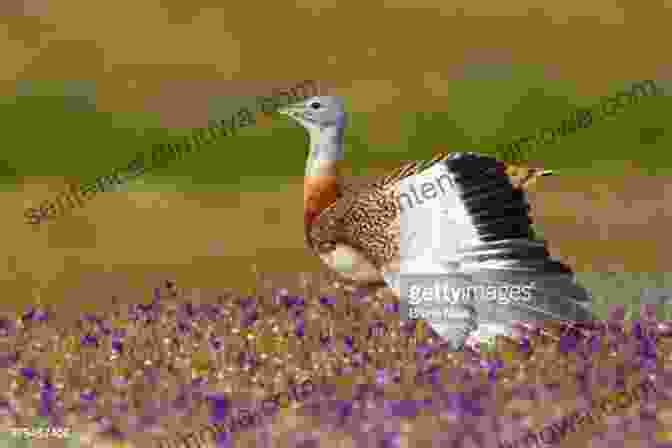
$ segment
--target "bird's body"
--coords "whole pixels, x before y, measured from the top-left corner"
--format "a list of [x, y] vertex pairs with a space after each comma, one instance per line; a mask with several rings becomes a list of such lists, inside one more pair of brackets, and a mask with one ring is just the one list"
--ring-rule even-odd
[[[552, 173], [539, 169], [509, 165], [490, 157], [469, 152], [441, 153], [429, 160], [408, 163], [372, 183], [356, 188], [342, 185], [338, 164], [343, 157], [343, 134], [347, 117], [339, 97], [314, 97], [281, 111], [302, 124], [310, 135], [310, 153], [307, 160], [304, 193], [305, 236], [308, 247], [330, 268], [344, 277], [360, 284], [388, 284], [404, 303], [408, 299], [400, 283], [401, 275], [439, 275], [452, 285], [461, 288], [479, 283], [510, 284], [514, 281], [536, 281], [546, 286], [548, 277], [561, 278], [569, 289], [571, 270], [561, 263], [550, 259], [544, 243], [533, 239], [528, 205], [524, 193], [537, 178]], [[461, 346], [468, 335], [480, 327], [474, 320], [480, 320], [483, 328], [490, 326], [499, 332], [509, 333], [511, 321], [519, 317], [564, 319], [568, 316], [565, 300], [545, 302], [543, 306], [521, 304], [517, 311], [497, 317], [491, 307], [478, 302], [458, 303], [455, 307], [455, 318], [429, 323], [441, 336]], [[588, 297], [578, 292], [573, 296], [584, 303]], [[574, 315], [588, 316], [581, 307]], [[548, 288], [557, 288], [557, 282]], [[553, 295], [551, 289], [544, 294]]]
[[[328, 183], [332, 189], [323, 195], [324, 189], [313, 189], [314, 195], [323, 199], [321, 203], [314, 199], [317, 208], [311, 204], [307, 207], [306, 240], [309, 247], [331, 268], [345, 277], [358, 283], [377, 283], [383, 281], [383, 273], [398, 271], [401, 260], [402, 223], [401, 219], [403, 204], [401, 197], [405, 180], [411, 186], [415, 183], [432, 185], [430, 177], [429, 183], [419, 180], [418, 176], [434, 170], [433, 178], [439, 178], [446, 168], [440, 165], [450, 157], [450, 153], [441, 153], [429, 161], [408, 163], [375, 182], [356, 189], [339, 186], [337, 182], [330, 179]], [[542, 170], [514, 168], [523, 173], [526, 184], [520, 184], [520, 188], [528, 188], [537, 176], [548, 173]], [[442, 183], [433, 182], [440, 188], [433, 188], [436, 197], [441, 196]], [[408, 203], [409, 208], [422, 207], [424, 203], [415, 205]], [[441, 200], [429, 207], [441, 207]], [[473, 231], [469, 238], [477, 238], [477, 234]], [[502, 165], [504, 171], [512, 168]]]

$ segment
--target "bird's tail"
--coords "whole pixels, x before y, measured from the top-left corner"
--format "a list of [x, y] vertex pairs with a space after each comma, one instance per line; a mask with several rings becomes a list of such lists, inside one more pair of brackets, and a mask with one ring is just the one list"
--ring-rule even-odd
[[576, 282], [571, 267], [551, 257], [544, 240], [535, 241], [529, 238], [532, 222], [529, 213], [530, 208], [525, 196], [526, 191], [539, 177], [553, 174], [547, 170], [509, 165], [490, 157], [473, 153], [460, 153], [453, 156], [447, 163], [459, 195], [479, 235], [479, 240], [463, 246], [460, 254], [461, 272], [469, 275], [474, 285], [507, 284], [511, 285], [534, 284], [532, 297], [529, 303], [507, 304], [503, 306], [492, 307], [484, 301], [475, 301], [475, 313], [480, 324], [505, 324], [509, 326], [512, 321], [587, 321], [595, 318], [591, 310], [591, 295], [588, 290]]
[[514, 188], [522, 190], [527, 192], [539, 177], [555, 174], [554, 171], [522, 166], [518, 165], [508, 164], [505, 163], [505, 171], [511, 182]]

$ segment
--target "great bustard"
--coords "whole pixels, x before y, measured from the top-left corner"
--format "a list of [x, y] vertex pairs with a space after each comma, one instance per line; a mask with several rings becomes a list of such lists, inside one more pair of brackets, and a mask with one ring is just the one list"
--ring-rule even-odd
[[[454, 308], [456, 318], [428, 322], [438, 334], [460, 349], [469, 335], [491, 336], [495, 334], [512, 335], [512, 322], [549, 319], [572, 320], [591, 319], [588, 292], [574, 283], [571, 268], [550, 258], [544, 242], [534, 239], [524, 192], [541, 176], [550, 175], [550, 171], [509, 165], [488, 156], [468, 152], [442, 153], [427, 161], [408, 163], [377, 181], [357, 189], [342, 185], [338, 164], [344, 157], [344, 131], [347, 125], [347, 117], [342, 99], [334, 96], [316, 96], [278, 110], [281, 114], [288, 115], [305, 128], [310, 138], [310, 149], [306, 165], [304, 188], [304, 224], [307, 245], [330, 269], [359, 284], [387, 283], [400, 297], [402, 306], [408, 306], [407, 293], [401, 293], [400, 275], [430, 274], [462, 290], [467, 286], [533, 283], [535, 293], [533, 302], [502, 305], [483, 300], [462, 300]], [[419, 200], [418, 191], [422, 191], [425, 201]], [[414, 206], [410, 191], [419, 204]]]

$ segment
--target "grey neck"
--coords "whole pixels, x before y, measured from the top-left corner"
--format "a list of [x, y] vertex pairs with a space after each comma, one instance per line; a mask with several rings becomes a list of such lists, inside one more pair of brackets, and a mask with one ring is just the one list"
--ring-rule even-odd
[[342, 160], [344, 156], [343, 128], [324, 128], [310, 131], [310, 153], [307, 160], [306, 169], [306, 175], [316, 175], [321, 174], [320, 169], [324, 167], [333, 166], [338, 160]]

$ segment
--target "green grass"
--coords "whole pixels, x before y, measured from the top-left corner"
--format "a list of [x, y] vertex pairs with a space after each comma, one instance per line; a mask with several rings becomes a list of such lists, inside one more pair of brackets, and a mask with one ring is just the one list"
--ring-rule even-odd
[[[28, 87], [22, 85], [20, 96], [0, 101], [0, 116], [3, 120], [4, 146], [15, 150], [4, 151], [0, 166], [0, 182], [10, 189], [18, 176], [74, 176], [87, 180], [109, 172], [113, 167], [126, 165], [138, 151], [148, 151], [153, 143], [171, 141], [191, 131], [184, 129], [171, 130], [160, 128], [158, 114], [140, 113], [95, 113], [95, 96], [88, 85], [76, 92], [75, 83], [33, 83]], [[535, 133], [539, 128], [556, 126], [578, 106], [590, 106], [599, 102], [599, 98], [580, 98], [573, 94], [573, 86], [567, 82], [549, 82], [532, 69], [520, 68], [521, 73], [504, 79], [458, 80], [451, 82], [451, 97], [444, 112], [409, 111], [401, 113], [399, 129], [401, 136], [397, 145], [368, 146], [366, 113], [351, 113], [351, 125], [346, 134], [346, 155], [356, 166], [365, 168], [371, 161], [426, 158], [431, 156], [438, 142], [456, 150], [474, 150], [494, 154], [498, 146]], [[240, 130], [237, 137], [225, 137], [200, 152], [145, 176], [145, 185], [164, 184], [177, 180], [179, 189], [258, 189], [273, 188], [285, 177], [302, 175], [307, 143], [305, 132], [287, 119], [276, 120], [273, 128], [252, 127]], [[540, 147], [532, 158], [544, 161], [547, 166], [562, 170], [564, 175], [619, 175], [623, 162], [633, 160], [651, 174], [669, 174], [672, 170], [671, 133], [668, 121], [672, 104], [669, 96], [646, 98], [609, 119], [560, 139], [557, 143]], [[227, 118], [242, 105], [255, 106], [254, 98], [233, 97], [212, 97], [209, 106], [211, 120]], [[609, 83], [613, 93], [630, 85], [632, 81]]]
[[[548, 81], [538, 67], [515, 66], [494, 77], [488, 74], [498, 72], [489, 67], [474, 66], [469, 80], [451, 80], [451, 95], [444, 111], [428, 112], [420, 110], [402, 112], [399, 121], [400, 140], [393, 145], [369, 146], [367, 132], [368, 113], [352, 112], [346, 136], [346, 155], [362, 174], [373, 161], [428, 158], [432, 156], [438, 142], [456, 151], [476, 151], [495, 154], [498, 146], [535, 133], [540, 127], [556, 127], [576, 108], [599, 104], [600, 97], [580, 97], [575, 94], [575, 85], [568, 81]], [[138, 151], [148, 151], [153, 143], [170, 141], [192, 131], [185, 129], [172, 130], [161, 128], [158, 114], [140, 113], [95, 113], [95, 85], [89, 82], [24, 82], [18, 86], [18, 96], [0, 99], [0, 117], [3, 122], [3, 154], [0, 160], [0, 184], [5, 190], [14, 188], [17, 176], [74, 176], [85, 182], [111, 172], [113, 168], [126, 165]], [[125, 187], [130, 190], [227, 191], [278, 191], [289, 177], [302, 175], [308, 138], [303, 129], [288, 119], [274, 121], [273, 128], [250, 127], [240, 130], [237, 137], [222, 137], [218, 142], [152, 173]], [[611, 118], [558, 140], [556, 144], [543, 146], [531, 157], [566, 175], [621, 175], [624, 163], [633, 160], [649, 174], [668, 175], [672, 172], [672, 133], [668, 119], [672, 110], [670, 96], [645, 98]], [[589, 278], [585, 281], [598, 295], [611, 303], [629, 301], [639, 293], [631, 280], [616, 282], [609, 273], [606, 281]], [[213, 97], [208, 104], [211, 120], [227, 118], [244, 104], [255, 110], [255, 98], [233, 97]], [[606, 82], [610, 96], [639, 80]], [[349, 110], [356, 110], [356, 98], [346, 98]], [[669, 93], [672, 89], [665, 81], [656, 82]], [[623, 286], [613, 287], [616, 283], [631, 286], [633, 291], [626, 292]]]

